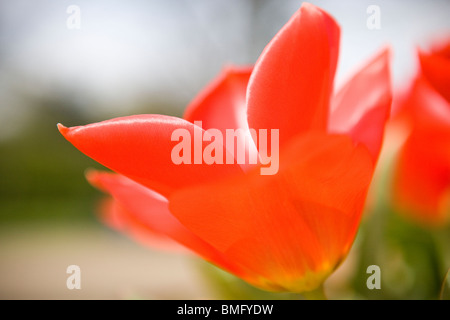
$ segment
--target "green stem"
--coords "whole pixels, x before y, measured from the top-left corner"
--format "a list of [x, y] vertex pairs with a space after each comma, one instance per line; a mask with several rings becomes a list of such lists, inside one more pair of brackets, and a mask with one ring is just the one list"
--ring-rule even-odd
[[312, 291], [306, 292], [303, 293], [304, 298], [307, 300], [327, 300], [327, 298], [324, 291], [323, 285], [320, 285], [318, 288]]
[[439, 297], [440, 300], [450, 300], [450, 267], [447, 272], [441, 287]]

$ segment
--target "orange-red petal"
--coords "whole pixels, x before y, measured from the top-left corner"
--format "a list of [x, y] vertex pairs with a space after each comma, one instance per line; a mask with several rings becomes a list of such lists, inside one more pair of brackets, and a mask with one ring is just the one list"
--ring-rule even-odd
[[182, 246], [162, 233], [157, 232], [140, 221], [134, 218], [133, 214], [127, 210], [115, 199], [111, 197], [107, 197], [100, 202], [99, 209], [99, 217], [101, 221], [111, 228], [117, 231], [124, 233], [138, 242], [149, 247], [167, 251], [166, 250], [180, 252], [187, 250]]
[[[155, 192], [123, 176], [111, 173], [91, 171], [86, 175], [91, 184], [113, 196], [120, 206], [121, 214], [126, 216], [121, 218], [126, 220], [126, 223], [133, 222], [131, 233], [134, 231], [140, 231], [135, 227], [140, 225], [141, 229], [146, 228], [152, 234], [170, 238], [201, 256], [205, 259], [237, 275], [241, 275], [243, 271], [234, 263], [225, 258], [220, 252], [194, 234], [179, 222], [169, 211], [167, 199]], [[133, 235], [139, 236], [139, 232]]]
[[438, 92], [450, 103], [450, 39], [448, 39], [448, 42], [443, 44], [442, 48], [438, 48], [429, 53], [419, 50], [419, 58], [421, 66], [422, 73]]
[[369, 149], [375, 162], [378, 158], [382, 143], [385, 125], [390, 113], [390, 108], [392, 100], [391, 85], [389, 66], [389, 50], [386, 48], [379, 53], [354, 74], [348, 82], [341, 88], [333, 99], [332, 104], [329, 122], [329, 131], [333, 133], [340, 133], [349, 135], [356, 142], [361, 142]]
[[[195, 163], [193, 159], [195, 151], [194, 143], [195, 135], [202, 135], [204, 131], [186, 120], [169, 116], [157, 115], [138, 115], [109, 120], [84, 126], [67, 128], [61, 125], [57, 126], [64, 137], [83, 153], [116, 172], [124, 175], [166, 196], [178, 188], [241, 173], [240, 165], [234, 164], [175, 164], [171, 157], [172, 149], [180, 142], [172, 140], [172, 133], [177, 129], [187, 130], [191, 138], [191, 163]], [[222, 153], [227, 154], [224, 147]], [[200, 152], [203, 153], [204, 143]]]
[[395, 120], [405, 121], [409, 127], [426, 127], [433, 128], [437, 126], [447, 127], [450, 128], [450, 103], [435, 90], [435, 89], [423, 76], [419, 75], [414, 81], [409, 89], [401, 99], [399, 111], [395, 118]]
[[321, 283], [347, 253], [355, 236], [368, 186], [372, 177], [373, 165], [366, 148], [359, 146], [355, 147], [352, 141], [347, 136], [330, 136], [323, 134], [300, 135], [289, 144], [281, 155], [280, 171], [274, 176], [261, 176], [258, 170], [250, 171], [246, 177], [232, 179], [226, 182], [188, 188], [175, 193], [169, 199], [169, 209], [184, 225], [227, 256], [230, 260], [237, 261], [252, 272], [252, 276], [243, 278], [256, 286], [275, 291], [297, 291], [312, 290]]
[[[257, 150], [252, 139], [247, 120], [246, 95], [248, 83], [253, 67], [237, 67], [229, 66], [223, 69], [221, 74], [208, 85], [188, 106], [183, 118], [193, 123], [196, 121], [202, 121], [202, 126], [203, 130], [214, 129], [220, 130], [224, 138], [227, 136], [227, 130], [241, 130], [241, 136], [244, 140], [245, 146], [245, 163], [240, 163], [242, 168], [251, 168], [250, 161], [250, 157], [257, 160]], [[236, 156], [238, 155], [237, 146], [233, 150], [228, 150]]]
[[186, 110], [183, 118], [193, 123], [196, 121], [202, 121], [202, 127], [206, 130], [211, 128], [220, 129], [224, 135], [226, 129], [248, 128], [246, 112], [246, 92], [249, 79], [253, 68], [251, 67], [240, 67], [228, 66], [222, 70], [219, 76], [215, 79], [204, 89], [195, 98], [188, 106]]
[[416, 128], [405, 143], [400, 151], [395, 167], [393, 195], [392, 199], [397, 208], [411, 216], [420, 222], [430, 225], [441, 225], [449, 218], [450, 210], [450, 128], [445, 129], [441, 127], [434, 128]]
[[399, 101], [400, 110], [394, 119], [394, 125], [401, 126], [407, 130], [408, 138], [399, 151], [394, 168], [392, 199], [394, 206], [403, 213], [426, 225], [443, 225], [449, 216], [450, 210], [450, 102], [449, 98], [450, 52], [450, 42], [437, 50], [433, 50], [430, 54], [419, 52], [419, 59], [421, 63], [421, 71], [414, 80], [409, 89]]
[[297, 134], [311, 130], [320, 130], [325, 131], [327, 126], [329, 103], [338, 54], [339, 42], [339, 27], [331, 16], [320, 9], [308, 3], [304, 3], [300, 9], [276, 35], [266, 47], [256, 63], [249, 82], [247, 97], [247, 108], [249, 128], [257, 129], [280, 129], [280, 147]]

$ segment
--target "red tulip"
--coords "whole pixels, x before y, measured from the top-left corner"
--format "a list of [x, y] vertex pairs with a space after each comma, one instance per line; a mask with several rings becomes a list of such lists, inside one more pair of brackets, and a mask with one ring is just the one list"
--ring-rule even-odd
[[419, 57], [421, 69], [401, 103], [401, 108], [395, 120], [408, 129], [408, 138], [400, 150], [395, 167], [393, 198], [395, 204], [403, 212], [423, 223], [434, 225], [439, 225], [445, 222], [450, 212], [450, 38], [446, 44], [427, 53], [419, 51]]
[[[61, 133], [79, 150], [117, 173], [92, 172], [88, 174], [89, 182], [113, 196], [115, 210], [124, 231], [173, 239], [209, 261], [254, 285], [267, 290], [301, 292], [316, 289], [345, 257], [351, 246], [357, 231], [365, 199], [380, 149], [385, 123], [389, 113], [391, 98], [387, 50], [382, 51], [359, 70], [332, 99], [333, 81], [338, 57], [340, 30], [334, 19], [322, 10], [310, 4], [304, 4], [268, 44], [253, 69], [228, 67], [188, 106], [184, 119], [160, 115], [137, 115], [73, 128], [59, 127]], [[279, 129], [280, 162], [278, 173], [271, 175], [260, 175], [262, 163], [245, 166], [234, 164], [174, 164], [171, 160], [171, 151], [174, 145], [170, 135], [175, 129], [182, 128], [193, 134], [198, 128], [192, 122], [202, 120], [203, 130], [214, 128], [223, 131], [227, 129]], [[231, 151], [222, 146], [224, 154]]]

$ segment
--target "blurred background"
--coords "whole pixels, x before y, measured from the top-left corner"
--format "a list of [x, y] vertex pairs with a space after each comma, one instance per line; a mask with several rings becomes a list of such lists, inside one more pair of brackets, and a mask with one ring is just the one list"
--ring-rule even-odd
[[[106, 228], [96, 219], [95, 208], [102, 195], [87, 184], [83, 174], [86, 168], [100, 168], [97, 164], [73, 148], [57, 131], [56, 124], [60, 122], [67, 126], [80, 125], [115, 117], [141, 113], [157, 113], [180, 116], [188, 102], [227, 64], [253, 64], [264, 47], [300, 6], [303, 1], [285, 0], [185, 0], [155, 1], [78, 0], [62, 1], [40, 0], [0, 1], [0, 299], [135, 299], [166, 299], [280, 297], [259, 292], [189, 256], [149, 250]], [[332, 14], [342, 27], [341, 52], [337, 78], [338, 84], [353, 70], [382, 46], [389, 43], [393, 49], [393, 73], [395, 86], [399, 87], [416, 73], [416, 46], [427, 47], [433, 40], [450, 32], [450, 2], [445, 0], [421, 1], [369, 1], [353, 0], [327, 1], [311, 1]], [[430, 234], [394, 217], [395, 222], [386, 237], [407, 234], [406, 238], [387, 249], [375, 247], [384, 222], [363, 225], [349, 259], [326, 284], [331, 298], [431, 298], [442, 280], [439, 276], [444, 271], [428, 272], [440, 264], [428, 256], [435, 247]], [[372, 264], [381, 264], [389, 262], [385, 289], [375, 292], [367, 290], [365, 267]], [[82, 290], [68, 290], [66, 268], [72, 264], [80, 265], [82, 275]], [[368, 5], [380, 6], [381, 28], [372, 30], [367, 27]], [[398, 244], [412, 239], [421, 243], [398, 254]], [[79, 9], [79, 29], [70, 24], [74, 12], [67, 9], [73, 5]], [[442, 240], [444, 251], [448, 252], [446, 240]]]

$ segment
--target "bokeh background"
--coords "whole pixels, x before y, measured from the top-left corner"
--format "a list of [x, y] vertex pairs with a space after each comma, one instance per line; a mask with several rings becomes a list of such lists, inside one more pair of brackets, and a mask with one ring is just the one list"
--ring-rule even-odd
[[[188, 102], [227, 64], [253, 64], [267, 43], [301, 5], [302, 1], [286, 0], [183, 0], [155, 1], [79, 0], [63, 1], [41, 0], [0, 1], [0, 299], [134, 299], [259, 298], [285, 298], [290, 296], [262, 293], [190, 256], [150, 250], [102, 226], [94, 212], [101, 194], [88, 185], [83, 174], [87, 167], [101, 168], [65, 141], [55, 128], [58, 122], [71, 126], [139, 113], [157, 113], [180, 116]], [[441, 232], [438, 240], [429, 232], [402, 220], [383, 207], [382, 214], [365, 220], [349, 259], [325, 285], [330, 298], [433, 298], [448, 263], [447, 233]], [[432, 41], [450, 32], [450, 2], [445, 0], [421, 1], [386, 0], [382, 1], [349, 0], [331, 1], [310, 1], [331, 13], [342, 26], [341, 53], [337, 78], [338, 84], [353, 70], [383, 45], [390, 44], [393, 49], [393, 74], [395, 87], [400, 88], [413, 76], [417, 67], [416, 46], [427, 47]], [[381, 265], [383, 273], [383, 289], [375, 292], [367, 289], [365, 267], [372, 264]], [[80, 265], [82, 274], [82, 290], [68, 290], [66, 268], [72, 264]], [[374, 4], [381, 8], [381, 30], [370, 30], [367, 26], [367, 7]], [[81, 15], [80, 29], [69, 29], [66, 24], [70, 14], [66, 9], [71, 5], [79, 6]]]

